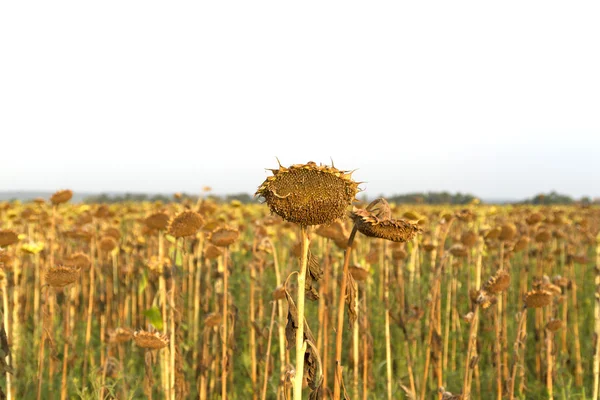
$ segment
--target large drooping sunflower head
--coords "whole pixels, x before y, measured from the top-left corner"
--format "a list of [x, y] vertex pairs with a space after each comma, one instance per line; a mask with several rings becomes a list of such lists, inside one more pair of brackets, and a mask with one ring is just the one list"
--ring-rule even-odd
[[318, 166], [314, 161], [306, 164], [296, 164], [287, 168], [281, 166], [276, 170], [272, 170], [273, 176], [268, 177], [258, 189], [255, 195], [264, 197], [272, 212], [281, 216], [284, 220], [304, 226], [326, 224], [344, 216], [348, 206], [352, 203], [358, 191], [359, 183], [354, 181], [351, 176], [351, 172], [339, 170], [332, 166], [322, 165]]

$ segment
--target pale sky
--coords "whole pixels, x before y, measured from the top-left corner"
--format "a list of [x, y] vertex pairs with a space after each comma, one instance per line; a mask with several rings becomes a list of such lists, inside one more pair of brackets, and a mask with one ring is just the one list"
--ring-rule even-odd
[[280, 158], [283, 165], [309, 162], [334, 163], [340, 169], [352, 169], [368, 195], [444, 190], [469, 192], [484, 198], [522, 198], [553, 189], [573, 196], [600, 195], [600, 1], [445, 1], [441, 2], [223, 1], [76, 1], [4, 1], [0, 3], [0, 191], [72, 189], [81, 192], [121, 191], [138, 192], [197, 192], [207, 184], [217, 193], [254, 192]]

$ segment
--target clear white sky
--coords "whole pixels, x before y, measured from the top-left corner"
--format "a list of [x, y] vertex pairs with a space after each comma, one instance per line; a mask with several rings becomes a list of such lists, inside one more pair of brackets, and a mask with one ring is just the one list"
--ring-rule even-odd
[[353, 169], [369, 195], [438, 190], [471, 192], [484, 198], [519, 198], [554, 189], [575, 196], [600, 196], [600, 2], [596, 1], [413, 1], [409, 2], [253, 1], [76, 1], [5, 1], [0, 3], [0, 191], [72, 189], [76, 191], [195, 192], [210, 184], [216, 193], [253, 192], [276, 164], [276, 155], [284, 165], [311, 161], [328, 163], [331, 157], [339, 168]]

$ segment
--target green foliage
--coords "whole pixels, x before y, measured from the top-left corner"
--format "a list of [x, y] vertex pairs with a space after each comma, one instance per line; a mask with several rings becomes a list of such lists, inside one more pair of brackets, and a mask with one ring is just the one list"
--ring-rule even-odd
[[388, 198], [389, 203], [406, 204], [448, 204], [461, 205], [468, 204], [476, 199], [476, 197], [470, 194], [457, 193], [453, 194], [443, 191], [445, 192], [410, 193], [399, 195], [395, 195]]
[[551, 192], [546, 194], [538, 194], [531, 199], [526, 199], [523, 203], [527, 204], [542, 205], [569, 204], [572, 204], [574, 201], [570, 196], [562, 194], [557, 193], [555, 190]]
[[154, 306], [144, 311], [144, 314], [148, 320], [157, 330], [161, 331], [163, 328], [163, 319], [160, 311], [157, 306]]

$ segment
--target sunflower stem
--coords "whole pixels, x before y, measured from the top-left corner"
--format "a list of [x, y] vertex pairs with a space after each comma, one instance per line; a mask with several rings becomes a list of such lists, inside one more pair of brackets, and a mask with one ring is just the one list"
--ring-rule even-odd
[[222, 351], [222, 356], [221, 360], [222, 364], [221, 373], [221, 396], [223, 400], [227, 399], [228, 354], [228, 334], [229, 336], [228, 327], [228, 300], [228, 266], [227, 264], [228, 252], [226, 247], [222, 255], [221, 254], [223, 273], [223, 328]]
[[345, 296], [347, 284], [347, 276], [349, 272], [349, 264], [353, 242], [357, 231], [357, 226], [354, 225], [348, 241], [348, 245], [345, 251], [345, 256], [340, 289], [338, 309], [336, 337], [335, 369], [334, 390], [334, 400], [340, 400], [341, 391], [342, 373], [341, 360], [344, 317], [344, 305], [346, 296]]
[[305, 287], [308, 258], [308, 250], [310, 242], [307, 226], [301, 226], [301, 238], [302, 248], [300, 268], [300, 272], [298, 275], [297, 312], [298, 310], [298, 328], [296, 334], [296, 364], [293, 388], [293, 400], [302, 400], [302, 389], [304, 366], [304, 359], [306, 347], [304, 341], [304, 320], [305, 298]]

